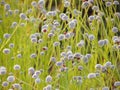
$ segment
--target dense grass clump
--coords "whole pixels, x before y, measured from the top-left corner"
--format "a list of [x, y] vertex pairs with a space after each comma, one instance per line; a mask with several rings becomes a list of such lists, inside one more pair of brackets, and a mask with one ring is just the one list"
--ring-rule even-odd
[[0, 90], [120, 90], [120, 0], [1, 0], [0, 3]]

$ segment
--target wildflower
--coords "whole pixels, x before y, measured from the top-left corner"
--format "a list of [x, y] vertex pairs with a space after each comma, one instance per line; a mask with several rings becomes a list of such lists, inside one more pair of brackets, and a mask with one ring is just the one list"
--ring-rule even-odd
[[120, 18], [120, 12], [117, 12], [113, 15], [115, 16], [119, 18]]
[[24, 20], [27, 18], [26, 14], [22, 13], [20, 13], [20, 18]]
[[60, 41], [65, 39], [65, 35], [64, 34], [60, 34], [58, 37], [59, 42]]
[[64, 3], [64, 7], [69, 7], [70, 6], [70, 2], [69, 1], [65, 1]]
[[15, 77], [13, 76], [8, 76], [7, 79], [8, 82], [14, 82], [15, 81]]
[[5, 4], [4, 7], [6, 11], [10, 10], [10, 5], [9, 4]]
[[3, 83], [2, 81], [2, 86], [5, 87], [6, 87], [10, 84], [6, 81], [4, 81]]
[[31, 38], [31, 42], [33, 43], [37, 43], [37, 38]]
[[48, 36], [50, 38], [54, 36], [54, 34], [53, 33], [49, 33]]
[[52, 90], [52, 85], [47, 85], [46, 88], [46, 90]]
[[13, 22], [11, 26], [11, 28], [13, 28], [17, 26], [17, 22]]
[[31, 75], [33, 75], [35, 71], [33, 67], [30, 67], [28, 70], [28, 74]]
[[112, 32], [117, 33], [118, 32], [118, 28], [117, 27], [113, 27], [112, 30]]
[[52, 57], [51, 56], [50, 61], [55, 62], [56, 62], [56, 58], [54, 57]]
[[110, 67], [111, 66], [111, 62], [109, 61], [105, 63], [105, 67]]
[[1, 66], [0, 69], [0, 75], [2, 75], [6, 74], [7, 71], [5, 67], [3, 66]]
[[15, 65], [14, 66], [14, 70], [20, 70], [21, 68], [21, 66], [17, 64]]
[[69, 27], [70, 29], [74, 29], [76, 25], [75, 20], [74, 22], [73, 20], [69, 22]]
[[87, 8], [89, 6], [89, 2], [87, 1], [86, 1], [82, 3], [82, 8]]
[[79, 47], [83, 47], [85, 43], [84, 40], [82, 40], [76, 45]]
[[38, 42], [38, 43], [42, 43], [43, 41], [43, 39], [39, 39]]
[[25, 26], [25, 23], [21, 23], [20, 26], [23, 27]]
[[100, 47], [104, 46], [104, 40], [99, 40], [98, 43]]
[[62, 13], [61, 12], [60, 17], [61, 19], [65, 21], [66, 20], [68, 20], [68, 16], [66, 14]]
[[113, 65], [111, 65], [110, 68], [113, 69], [116, 67]]
[[21, 90], [21, 85], [19, 83], [15, 83], [12, 85], [14, 89], [18, 89]]
[[19, 14], [19, 9], [15, 9], [14, 12], [14, 14]]
[[34, 73], [32, 76], [32, 78], [36, 79], [37, 77], [38, 79], [38, 75]]
[[83, 70], [83, 66], [78, 66], [78, 70], [81, 70], [79, 71]]
[[96, 63], [95, 68], [100, 70], [102, 67], [102, 65], [101, 64], [97, 64]]
[[36, 53], [32, 53], [30, 56], [30, 58], [36, 58], [37, 57]]
[[107, 3], [106, 1], [106, 6], [109, 7], [113, 4], [112, 3], [108, 1]]
[[45, 51], [49, 50], [48, 49], [48, 47], [44, 46], [42, 49]]
[[55, 47], [60, 45], [60, 42], [54, 42], [53, 45]]
[[18, 58], [22, 58], [22, 54], [18, 54], [17, 56]]
[[92, 34], [91, 33], [88, 37], [90, 41], [94, 40], [95, 38], [96, 37]]
[[37, 6], [37, 2], [36, 1], [32, 1], [31, 4], [34, 8], [35, 7]]
[[114, 84], [115, 88], [116, 87], [120, 86], [120, 81], [116, 81]]
[[97, 12], [99, 11], [99, 7], [97, 6], [93, 6], [92, 9], [93, 10]]
[[9, 48], [5, 48], [4, 50], [3, 48], [3, 53], [5, 54], [9, 54], [10, 53], [10, 49]]
[[115, 5], [119, 5], [119, 2], [117, 1], [113, 1], [114, 6]]
[[56, 61], [56, 66], [62, 66], [63, 64], [63, 62], [59, 61], [57, 63]]
[[49, 74], [46, 78], [46, 82], [48, 83], [52, 81], [52, 78]]
[[49, 11], [48, 13], [47, 11], [47, 16], [56, 16], [57, 12], [55, 11]]
[[65, 35], [65, 39], [69, 39], [71, 37], [70, 33], [66, 33]]
[[106, 45], [110, 42], [109, 41], [108, 39], [104, 39], [104, 45]]
[[86, 56], [82, 56], [82, 59], [84, 63], [88, 63], [88, 58]]
[[91, 15], [91, 17], [90, 15], [88, 19], [90, 20], [88, 21], [92, 21], [95, 20], [95, 16]]
[[101, 69], [103, 73], [107, 71], [107, 68], [104, 66], [102, 66]]
[[73, 60], [74, 59], [74, 55], [68, 55], [68, 60]]
[[11, 34], [6, 33], [2, 36], [6, 39], [10, 38]]
[[36, 72], [35, 70], [35, 74], [39, 76], [41, 73], [40, 69], [39, 71], [38, 69]]
[[9, 48], [14, 48], [14, 43], [10, 43], [9, 46]]
[[79, 59], [83, 56], [79, 53], [75, 53], [74, 55], [74, 59], [75, 58]]
[[35, 81], [36, 84], [39, 84], [41, 82], [40, 78], [36, 78]]
[[43, 6], [45, 2], [44, 0], [39, 0], [38, 3], [39, 6]]
[[109, 90], [109, 87], [103, 87], [102, 90]]
[[41, 54], [39, 55], [44, 55], [46, 53], [43, 51], [39, 53]]
[[90, 79], [97, 77], [96, 76], [96, 74], [94, 73], [89, 73], [87, 77]]

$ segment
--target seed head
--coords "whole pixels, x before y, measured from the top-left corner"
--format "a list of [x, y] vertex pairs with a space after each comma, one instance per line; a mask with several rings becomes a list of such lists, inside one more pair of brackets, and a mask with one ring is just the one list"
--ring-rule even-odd
[[94, 73], [89, 73], [87, 77], [90, 79], [97, 77], [96, 76], [96, 74]]
[[22, 13], [20, 13], [20, 18], [24, 20], [27, 18], [26, 14]]

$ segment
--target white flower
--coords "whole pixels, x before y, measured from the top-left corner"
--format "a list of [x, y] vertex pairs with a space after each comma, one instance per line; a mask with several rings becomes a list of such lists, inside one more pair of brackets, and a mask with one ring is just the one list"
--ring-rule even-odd
[[90, 79], [97, 77], [96, 76], [96, 74], [94, 73], [89, 73], [87, 77]]

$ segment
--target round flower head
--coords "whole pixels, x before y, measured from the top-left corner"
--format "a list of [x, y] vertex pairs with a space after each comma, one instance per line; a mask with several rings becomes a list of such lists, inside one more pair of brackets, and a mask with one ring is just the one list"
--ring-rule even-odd
[[79, 71], [83, 70], [83, 66], [78, 66], [78, 70], [81, 70]]
[[89, 2], [87, 1], [86, 1], [82, 3], [82, 8], [87, 8], [89, 6]]
[[94, 40], [95, 38], [96, 37], [92, 34], [91, 33], [88, 37], [90, 41]]
[[82, 59], [84, 63], [88, 63], [88, 57], [86, 56], [82, 56]]
[[3, 83], [2, 81], [2, 86], [5, 87], [6, 87], [10, 84], [6, 81], [4, 81]]
[[69, 39], [71, 37], [70, 33], [66, 33], [65, 35], [65, 39]]
[[91, 21], [95, 20], [95, 16], [91, 15], [92, 16], [89, 16], [88, 20]]
[[101, 64], [97, 64], [96, 63], [95, 68], [100, 70], [102, 67], [102, 65]]
[[70, 29], [74, 29], [76, 25], [76, 24], [73, 20], [69, 22], [69, 27]]
[[9, 48], [14, 48], [14, 43], [10, 43], [9, 46]]
[[116, 81], [114, 84], [115, 88], [116, 87], [120, 86], [120, 81]]
[[75, 53], [74, 55], [74, 59], [75, 58], [79, 59], [83, 56], [79, 53]]
[[4, 50], [3, 48], [3, 53], [6, 54], [10, 54], [10, 49], [6, 48]]
[[108, 39], [104, 39], [104, 45], [106, 45], [110, 42], [109, 41]]
[[65, 35], [64, 34], [60, 34], [58, 37], [58, 41], [59, 39], [60, 41], [65, 39]]
[[56, 62], [56, 58], [54, 57], [52, 57], [51, 56], [50, 61], [55, 62]]
[[10, 38], [11, 34], [6, 33], [2, 36], [6, 39]]
[[54, 36], [54, 34], [53, 33], [49, 33], [48, 36], [48, 38], [50, 38]]
[[73, 60], [74, 59], [74, 55], [68, 55], [68, 60]]
[[21, 68], [21, 66], [17, 64], [15, 65], [14, 66], [14, 70], [20, 70]]
[[117, 33], [118, 32], [118, 28], [117, 27], [113, 27], [112, 30], [112, 32]]
[[55, 11], [49, 11], [48, 13], [47, 11], [47, 16], [56, 16], [57, 12]]
[[112, 3], [108, 1], [107, 3], [106, 1], [106, 6], [108, 7], [112, 5]]
[[45, 55], [45, 52], [43, 51], [39, 53], [41, 54], [39, 55]]
[[111, 66], [111, 62], [109, 61], [105, 63], [105, 67], [110, 67]]
[[70, 2], [69, 1], [65, 1], [64, 3], [64, 7], [69, 7], [70, 6]]
[[104, 46], [104, 40], [100, 40], [99, 39], [98, 44], [100, 47]]
[[18, 58], [22, 58], [22, 54], [18, 54], [17, 57]]
[[32, 78], [36, 79], [37, 78], [40, 76], [34, 73], [32, 76]]
[[4, 6], [5, 10], [8, 10], [6, 11], [10, 10], [10, 5], [9, 4], [5, 4]]
[[32, 53], [30, 56], [30, 58], [36, 58], [37, 57], [36, 53]]
[[6, 74], [7, 71], [5, 67], [1, 66], [0, 69], [0, 75], [2, 75]]
[[45, 2], [44, 0], [39, 0], [38, 3], [39, 6], [43, 6]]
[[13, 22], [11, 26], [11, 28], [13, 28], [17, 26], [17, 22]]
[[41, 82], [40, 78], [36, 78], [35, 81], [36, 84], [39, 84]]
[[46, 78], [46, 82], [48, 83], [52, 81], [52, 78], [49, 74]]
[[30, 67], [28, 70], [28, 74], [31, 75], [33, 75], [35, 71], [33, 67]]
[[32, 1], [31, 4], [33, 7], [37, 7], [37, 2], [36, 1]]
[[20, 18], [24, 20], [27, 18], [26, 14], [22, 13], [20, 13]]
[[37, 43], [37, 38], [31, 38], [31, 42], [33, 43]]
[[89, 73], [87, 77], [90, 79], [97, 77], [96, 76], [96, 74], [94, 73]]
[[14, 12], [14, 14], [19, 14], [19, 9], [15, 9]]
[[46, 88], [46, 90], [52, 90], [52, 85], [47, 85]]
[[63, 64], [63, 62], [62, 61], [58, 61], [57, 63], [56, 61], [56, 66], [62, 66]]
[[83, 47], [85, 43], [84, 40], [82, 40], [76, 45], [79, 47]]
[[21, 85], [19, 83], [15, 83], [12, 85], [14, 89], [22, 90], [21, 89]]
[[25, 26], [25, 23], [21, 23], [20, 26], [23, 27]]
[[119, 2], [117, 1], [113, 1], [114, 6], [115, 5], [119, 5]]
[[60, 42], [54, 42], [53, 45], [55, 47], [60, 45]]
[[7, 79], [8, 82], [14, 82], [15, 81], [15, 77], [13, 76], [8, 76]]
[[109, 87], [103, 87], [102, 90], [109, 90]]
[[39, 76], [41, 73], [40, 69], [39, 71], [38, 69], [36, 72], [35, 70], [35, 74]]
[[117, 12], [113, 15], [119, 18], [120, 20], [120, 12]]
[[97, 12], [99, 11], [99, 7], [97, 6], [93, 6], [92, 9], [93, 10]]

